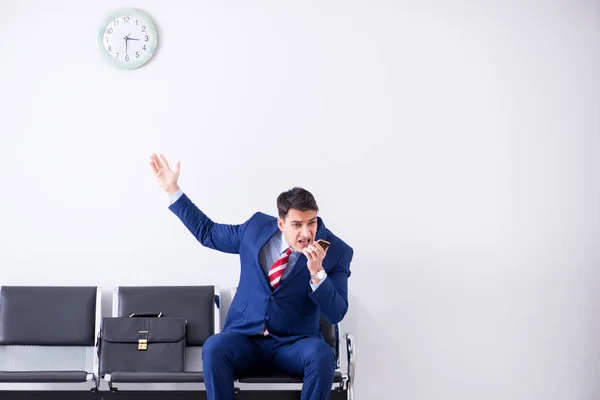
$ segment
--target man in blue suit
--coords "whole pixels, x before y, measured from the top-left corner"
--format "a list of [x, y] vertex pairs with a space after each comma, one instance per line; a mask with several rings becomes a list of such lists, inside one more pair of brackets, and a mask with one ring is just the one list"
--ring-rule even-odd
[[[237, 225], [215, 223], [193, 204], [177, 185], [181, 164], [171, 169], [165, 157], [152, 154], [150, 165], [160, 185], [170, 195], [170, 209], [183, 223], [202, 245], [219, 251], [240, 255], [241, 271], [238, 288], [225, 321], [223, 332], [210, 337], [203, 346], [203, 366], [208, 400], [234, 400], [234, 378], [262, 368], [273, 369], [303, 377], [302, 400], [327, 400], [333, 383], [336, 360], [332, 349], [326, 344], [320, 331], [321, 314], [332, 324], [340, 322], [348, 310], [347, 288], [353, 249], [326, 228], [321, 218], [317, 216], [318, 208], [313, 195], [299, 187], [280, 194], [277, 199], [278, 218], [258, 212], [244, 223]], [[326, 250], [318, 243], [319, 238], [331, 243]]]

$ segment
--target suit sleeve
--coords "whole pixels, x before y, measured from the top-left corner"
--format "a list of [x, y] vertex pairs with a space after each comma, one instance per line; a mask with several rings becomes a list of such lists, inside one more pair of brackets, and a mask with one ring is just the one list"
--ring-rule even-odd
[[223, 252], [234, 254], [239, 254], [240, 242], [248, 222], [240, 225], [219, 224], [214, 222], [207, 216], [184, 194], [168, 208], [183, 222], [186, 227], [203, 246]]
[[315, 291], [311, 292], [310, 296], [327, 320], [333, 324], [339, 323], [344, 317], [348, 309], [348, 300], [347, 296], [348, 286], [348, 279], [351, 274], [350, 265], [353, 255], [353, 249], [349, 247], [347, 251], [342, 256], [334, 268], [327, 272], [327, 277]]

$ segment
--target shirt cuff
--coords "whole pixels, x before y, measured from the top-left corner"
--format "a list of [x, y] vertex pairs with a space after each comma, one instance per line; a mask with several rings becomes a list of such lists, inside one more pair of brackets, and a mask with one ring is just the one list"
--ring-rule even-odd
[[312, 283], [312, 280], [309, 281], [310, 285], [312, 289], [312, 291], [314, 291], [324, 282], [327, 277], [327, 275], [325, 275], [325, 277], [317, 283], [315, 284]]
[[182, 189], [178, 189], [178, 190], [169, 196], [170, 203], [172, 204], [176, 202], [183, 194], [183, 193]]

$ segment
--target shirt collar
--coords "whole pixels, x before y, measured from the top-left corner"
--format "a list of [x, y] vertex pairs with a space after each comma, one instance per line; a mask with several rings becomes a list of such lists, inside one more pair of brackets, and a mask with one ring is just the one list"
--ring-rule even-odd
[[[283, 234], [283, 232], [279, 232], [281, 233], [281, 241], [280, 254], [283, 254], [286, 250], [286, 249], [290, 247], [291, 246], [287, 243]], [[292, 252], [294, 251], [292, 248]]]

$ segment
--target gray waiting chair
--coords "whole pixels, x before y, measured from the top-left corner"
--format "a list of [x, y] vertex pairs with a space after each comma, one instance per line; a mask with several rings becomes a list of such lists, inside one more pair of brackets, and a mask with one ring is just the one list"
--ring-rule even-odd
[[178, 317], [187, 319], [187, 328], [184, 372], [178, 373], [134, 372], [114, 372], [110, 374], [105, 374], [101, 377], [107, 382], [111, 391], [117, 391], [116, 383], [204, 383], [204, 376], [202, 370], [201, 350], [204, 343], [212, 335], [220, 331], [220, 291], [218, 286], [137, 286], [135, 287], [119, 287], [114, 290], [113, 301], [113, 317], [126, 317], [132, 314], [156, 314], [161, 313], [166, 317]]
[[[331, 324], [323, 317], [321, 317], [320, 324], [321, 332], [326, 343], [331, 346], [336, 358], [337, 368], [334, 375], [334, 380], [332, 390], [342, 391], [346, 391], [348, 400], [353, 400], [355, 362], [355, 343], [354, 336], [350, 333], [346, 333], [344, 337], [347, 354], [347, 362], [346, 371], [341, 371], [341, 345], [339, 328], [339, 324]], [[293, 390], [300, 389], [303, 382], [303, 376], [295, 376], [276, 371], [258, 371], [250, 376], [246, 376], [236, 379], [236, 393], [242, 389], [239, 384], [246, 386], [253, 387], [256, 385], [277, 385], [284, 384]], [[233, 300], [236, 292], [236, 288], [231, 289], [231, 299]]]
[[0, 383], [93, 383], [92, 390], [97, 390], [99, 381], [97, 377], [98, 365], [95, 343], [99, 330], [101, 315], [101, 290], [97, 287], [55, 286], [1, 286], [0, 291]]

